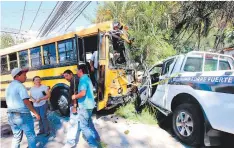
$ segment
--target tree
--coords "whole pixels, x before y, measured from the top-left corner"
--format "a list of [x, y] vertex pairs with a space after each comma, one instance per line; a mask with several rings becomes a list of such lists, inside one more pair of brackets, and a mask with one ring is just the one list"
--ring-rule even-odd
[[183, 41], [184, 37], [187, 33], [187, 39], [184, 41], [191, 40], [195, 35], [195, 45], [197, 50], [201, 50], [202, 46], [207, 46], [207, 44], [202, 44], [200, 40], [212, 41], [213, 45], [209, 45], [209, 48], [213, 47], [216, 50], [224, 47], [225, 33], [225, 29], [232, 27], [234, 23], [234, 1], [224, 2], [213, 2], [209, 1], [205, 2], [200, 2], [194, 1], [196, 2], [180, 2], [179, 4], [181, 5], [176, 17], [175, 22], [176, 26], [174, 27], [174, 31], [172, 35], [172, 39], [174, 40], [174, 44]]
[[149, 65], [153, 64], [157, 61], [162, 59], [168, 56], [175, 54], [175, 50], [173, 50], [173, 46], [164, 39], [168, 39], [169, 35], [165, 30], [169, 29], [168, 23], [169, 23], [168, 19], [168, 15], [167, 11], [171, 8], [166, 5], [173, 5], [173, 2], [134, 2], [130, 2], [124, 1], [126, 2], [104, 2], [104, 5], [99, 7], [97, 11], [96, 22], [100, 22], [109, 20], [118, 21], [128, 25], [130, 29], [129, 30], [130, 35], [136, 39], [134, 45], [141, 50], [135, 51], [131, 53], [133, 59], [137, 58], [141, 55], [143, 55], [143, 60], [147, 62]]
[[0, 45], [0, 49], [2, 49], [15, 45], [15, 42], [12, 36], [8, 34], [3, 34], [0, 36], [1, 38]]
[[224, 47], [233, 46], [234, 38], [233, 32], [234, 22], [234, 1], [227, 1], [217, 2], [207, 1], [199, 2], [201, 1], [187, 2], [152, 2], [146, 1], [142, 2], [126, 1], [124, 2], [104, 2], [104, 4], [98, 8], [95, 22], [100, 22], [109, 20], [120, 21], [129, 26], [129, 33], [136, 38], [135, 43], [136, 46], [141, 49], [139, 52], [132, 52], [131, 54], [133, 58], [137, 58], [141, 55], [143, 55], [143, 60], [150, 64], [154, 63], [157, 61], [177, 53], [186, 52], [194, 50], [201, 50], [205, 51], [213, 49], [217, 51]]

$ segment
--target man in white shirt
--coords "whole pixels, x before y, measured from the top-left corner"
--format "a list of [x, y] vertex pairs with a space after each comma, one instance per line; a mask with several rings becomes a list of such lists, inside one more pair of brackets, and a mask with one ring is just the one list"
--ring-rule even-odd
[[91, 72], [94, 72], [95, 82], [95, 86], [97, 89], [97, 81], [98, 67], [98, 51], [94, 51], [93, 55], [92, 55], [90, 63], [91, 67]]
[[14, 68], [11, 72], [11, 74], [14, 80], [7, 86], [5, 97], [6, 95], [6, 102], [8, 107], [7, 111], [8, 117], [8, 121], [13, 133], [13, 139], [11, 148], [12, 147], [16, 147], [16, 148], [20, 147], [20, 143], [22, 140], [23, 134], [24, 132], [27, 138], [28, 144], [28, 148], [36, 148], [36, 138], [34, 128], [34, 124], [33, 119], [30, 113], [31, 110], [35, 116], [37, 120], [40, 120], [40, 117], [38, 113], [32, 105], [29, 100], [30, 96], [29, 97], [26, 87], [22, 84], [26, 81], [27, 77], [26, 74], [29, 70], [18, 68]]

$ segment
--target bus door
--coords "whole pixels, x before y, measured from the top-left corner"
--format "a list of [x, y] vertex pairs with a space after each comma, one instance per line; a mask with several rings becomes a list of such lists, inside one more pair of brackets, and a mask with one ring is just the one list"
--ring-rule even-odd
[[105, 32], [98, 30], [98, 36], [97, 40], [98, 44], [97, 43], [98, 59], [98, 66], [97, 83], [97, 110], [100, 110], [106, 107], [106, 104], [108, 96], [105, 96], [105, 82], [106, 70], [108, 66], [107, 64], [108, 64], [106, 57], [107, 57], [106, 48], [106, 41]]
[[84, 38], [82, 38], [77, 35], [75, 35], [76, 41], [76, 46], [77, 52], [76, 50], [77, 54], [77, 65], [82, 64], [86, 64], [87, 60], [86, 62], [86, 52], [85, 47]]

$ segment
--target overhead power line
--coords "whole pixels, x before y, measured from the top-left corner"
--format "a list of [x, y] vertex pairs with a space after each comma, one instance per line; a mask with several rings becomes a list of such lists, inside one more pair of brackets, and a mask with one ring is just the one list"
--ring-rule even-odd
[[25, 9], [26, 5], [26, 1], [25, 0], [23, 13], [20, 26], [19, 33], [20, 33], [23, 22]]
[[[91, 2], [92, 1], [86, 2], [74, 2], [65, 1], [57, 3], [55, 7], [51, 13], [45, 21], [39, 30], [38, 36], [36, 37], [41, 37], [46, 36], [56, 29], [62, 27], [61, 29], [65, 29], [67, 30], [83, 12], [86, 8]], [[70, 24], [67, 26], [66, 28], [66, 24]]]
[[[80, 6], [81, 8], [84, 2], [82, 2], [70, 13], [69, 17], [66, 17], [63, 22], [62, 22], [56, 25], [58, 26], [55, 27], [59, 27], [60, 25], [63, 26], [59, 28], [61, 29], [57, 29], [60, 31], [65, 28], [65, 25], [71, 21], [76, 15], [80, 10]], [[61, 20], [63, 20], [62, 18]]]
[[[86, 5], [90, 5], [88, 4], [92, 2], [85, 2], [87, 3], [82, 2], [77, 6], [79, 7], [76, 7], [74, 11], [72, 13], [69, 18], [69, 20], [63, 22], [62, 28], [61, 26], [59, 30], [58, 28], [58, 32], [59, 32], [64, 29], [68, 29], [67, 28], [66, 26], [67, 24], [72, 22], [73, 24], [74, 20], [76, 20], [79, 15], [80, 12], [83, 12], [82, 8], [83, 10], [84, 6], [86, 9]], [[61, 25], [60, 23], [59, 25]], [[69, 25], [68, 27], [70, 27]], [[65, 31], [67, 30], [63, 30]]]
[[88, 3], [87, 1], [87, 3], [84, 7], [76, 17], [68, 26], [65, 30], [66, 32], [67, 30], [74, 22], [82, 13], [87, 7], [91, 2], [90, 0]]
[[37, 16], [42, 4], [42, 2], [41, 2], [38, 9], [33, 21], [29, 29], [30, 31], [35, 21]]
[[40, 35], [41, 31], [50, 17], [53, 13], [59, 3], [59, 1], [58, 1], [53, 9], [47, 18], [44, 22], [42, 26], [39, 30], [39, 32], [37, 36], [38, 37]]
[[66, 22], [67, 19], [70, 18], [73, 13], [77, 10], [80, 5], [82, 5], [83, 2], [82, 2], [79, 4], [78, 5], [76, 8], [76, 4], [79, 2], [75, 2], [69, 10], [69, 11], [66, 12], [63, 16], [53, 28], [53, 30], [65, 22]]
[[7, 31], [2, 31], [1, 29], [0, 33], [1, 32], [9, 34], [21, 34], [22, 36], [22, 33], [15, 32]]
[[42, 34], [42, 36], [47, 36], [52, 30], [52, 29], [54, 26], [61, 18], [71, 5], [73, 2], [66, 1], [64, 2], [63, 3], [59, 9], [56, 13], [54, 17], [52, 19], [48, 24], [45, 30]]

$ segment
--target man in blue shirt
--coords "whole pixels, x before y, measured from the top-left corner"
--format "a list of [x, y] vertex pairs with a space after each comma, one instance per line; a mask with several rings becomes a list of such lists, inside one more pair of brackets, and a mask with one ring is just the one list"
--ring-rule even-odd
[[27, 80], [26, 74], [28, 70], [24, 70], [20, 68], [14, 68], [11, 73], [11, 74], [14, 79], [9, 85], [6, 90], [6, 94], [5, 95], [8, 108], [7, 112], [8, 116], [8, 121], [11, 127], [14, 137], [12, 143], [12, 147], [17, 148], [21, 147], [20, 146], [20, 142], [22, 141], [23, 133], [24, 132], [27, 138], [29, 148], [36, 148], [35, 133], [34, 128], [34, 124], [32, 116], [30, 112], [31, 111], [33, 112], [37, 120], [40, 120], [40, 117], [34, 108], [29, 100], [29, 96], [25, 87], [22, 83], [23, 83]]
[[78, 94], [74, 94], [72, 97], [73, 100], [78, 99], [78, 104], [79, 108], [78, 112], [80, 128], [88, 143], [91, 148], [97, 148], [98, 146], [98, 144], [97, 139], [99, 142], [100, 138], [93, 124], [89, 124], [92, 123], [92, 117], [91, 119], [93, 108], [94, 110], [95, 104], [95, 103], [93, 91], [93, 86], [91, 81], [87, 74], [87, 69], [86, 65], [83, 64], [78, 66], [77, 74], [80, 79], [79, 81], [78, 90]]

